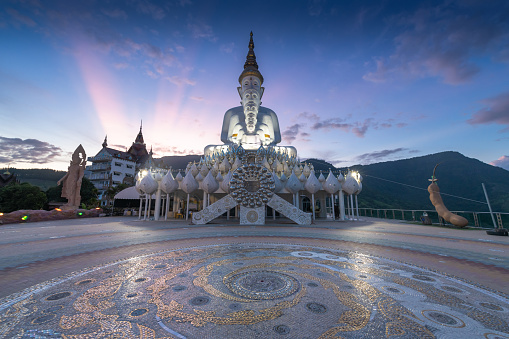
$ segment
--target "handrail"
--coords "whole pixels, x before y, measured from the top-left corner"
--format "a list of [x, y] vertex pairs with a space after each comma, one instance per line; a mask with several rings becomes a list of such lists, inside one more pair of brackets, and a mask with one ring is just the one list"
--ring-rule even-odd
[[[426, 212], [433, 223], [442, 224], [447, 224], [438, 214], [435, 210], [417, 209], [408, 210], [404, 209], [372, 208], [363, 208], [359, 208], [359, 212], [360, 216], [373, 217], [388, 219], [412, 221], [418, 221], [422, 213]], [[494, 226], [489, 212], [473, 211], [450, 211], [454, 213], [461, 215], [469, 221], [469, 226], [484, 228], [494, 228]], [[496, 227], [504, 228], [504, 224], [509, 226], [509, 212], [494, 212], [497, 222]]]

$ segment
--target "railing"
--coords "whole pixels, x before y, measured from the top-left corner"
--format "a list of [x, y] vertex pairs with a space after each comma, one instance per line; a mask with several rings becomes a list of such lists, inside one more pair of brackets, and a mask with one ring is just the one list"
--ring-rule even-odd
[[110, 155], [101, 155], [103, 156], [88, 157], [88, 161], [92, 162], [107, 161], [111, 160], [112, 158], [112, 156]]
[[[360, 216], [410, 221], [421, 222], [421, 217], [425, 211], [433, 223], [438, 224], [446, 224], [447, 222], [441, 218], [435, 210], [413, 210], [391, 209], [358, 208]], [[469, 223], [469, 226], [483, 228], [494, 228], [493, 222], [489, 212], [465, 211], [450, 211], [467, 219]], [[504, 225], [509, 225], [509, 213], [499, 212], [495, 212], [493, 213], [497, 227], [504, 228]]]
[[107, 170], [107, 171], [111, 170], [111, 164], [107, 163], [102, 163], [104, 164], [88, 166], [90, 167], [86, 169], [88, 170], [91, 171], [96, 171], [100, 170], [104, 171]]
[[96, 180], [109, 179], [109, 173], [105, 173], [107, 174], [94, 174], [89, 177], [89, 180]]

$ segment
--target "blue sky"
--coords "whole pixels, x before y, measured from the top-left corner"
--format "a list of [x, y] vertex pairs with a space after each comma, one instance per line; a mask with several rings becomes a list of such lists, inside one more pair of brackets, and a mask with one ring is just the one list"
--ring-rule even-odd
[[272, 109], [278, 114], [284, 145], [295, 145], [302, 159], [313, 157], [327, 160], [338, 167], [406, 158], [451, 150], [509, 169], [509, 1], [260, 1], [251, 3], [235, 1], [159, 1], [141, 0], [119, 1], [71, 1], [3, 0], [0, 8], [0, 167], [66, 169], [72, 152], [81, 143], [90, 157], [98, 152], [106, 134], [110, 146], [122, 149], [131, 145], [137, 134], [142, 119], [146, 145], [153, 148], [156, 157], [167, 155], [202, 154], [205, 145], [221, 143], [219, 137], [224, 111], [238, 105], [240, 100], [236, 89], [247, 53], [250, 30], [254, 33], [255, 51], [260, 70], [265, 79], [263, 105]]

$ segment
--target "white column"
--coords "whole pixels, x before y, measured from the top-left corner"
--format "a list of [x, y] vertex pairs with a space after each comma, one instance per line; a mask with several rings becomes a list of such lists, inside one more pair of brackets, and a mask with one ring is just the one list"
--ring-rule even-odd
[[335, 216], [334, 201], [334, 194], [331, 194], [331, 199], [332, 215], [332, 220], [335, 220]]
[[355, 217], [354, 206], [353, 195], [350, 195], [351, 207], [352, 217], [352, 221]]
[[189, 210], [189, 206], [190, 194], [187, 194], [187, 199], [186, 214], [186, 220], [188, 220]]
[[170, 204], [169, 194], [166, 194], [166, 198], [165, 211], [165, 220], [167, 220], [167, 218], [169, 210], [169, 202]]
[[140, 195], [140, 205], [138, 213], [139, 213], [139, 218], [137, 219], [141, 220], [142, 212], [142, 207], [143, 199]]
[[315, 219], [315, 206], [314, 197], [314, 193], [312, 193], [312, 216], [314, 222]]
[[159, 187], [156, 192], [155, 210], [155, 213], [154, 220], [158, 221], [160, 216], [161, 202], [161, 190]]
[[345, 219], [345, 209], [344, 198], [344, 194], [342, 190], [340, 190], [339, 193], [339, 200], [340, 216], [340, 220], [344, 221]]
[[149, 196], [148, 211], [148, 218], [150, 221], [151, 207], [152, 195]]
[[356, 209], [357, 215], [357, 220], [361, 219], [360, 218], [359, 214], [358, 201], [358, 197], [356, 194], [355, 196]]
[[146, 194], [145, 197], [145, 205], [144, 216], [144, 220], [148, 219], [147, 218], [147, 214], [148, 202], [148, 194]]

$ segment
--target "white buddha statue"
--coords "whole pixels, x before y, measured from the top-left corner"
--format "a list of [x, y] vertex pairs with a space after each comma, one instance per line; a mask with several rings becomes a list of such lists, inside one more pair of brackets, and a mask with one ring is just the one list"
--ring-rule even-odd
[[230, 109], [225, 113], [223, 123], [221, 135], [221, 140], [226, 144], [235, 144], [242, 145], [245, 150], [258, 149], [261, 145], [266, 146], [273, 146], [277, 144], [281, 141], [281, 137], [278, 119], [275, 112], [268, 108], [260, 106], [262, 96], [265, 88], [261, 87], [263, 81], [263, 77], [259, 71], [254, 52], [253, 34], [251, 33], [249, 45], [249, 49], [243, 71], [239, 78], [240, 87], [237, 88], [242, 101], [240, 106]]
[[297, 157], [297, 150], [291, 146], [277, 146], [281, 141], [281, 135], [278, 118], [275, 112], [268, 108], [261, 106], [261, 101], [264, 91], [263, 83], [264, 79], [259, 71], [254, 52], [253, 34], [251, 31], [250, 36], [249, 49], [243, 71], [239, 77], [240, 87], [237, 88], [242, 101], [240, 106], [229, 109], [224, 116], [221, 133], [221, 140], [225, 145], [210, 145], [205, 148], [204, 152], [206, 156], [218, 152], [224, 151], [231, 145], [241, 145], [246, 150], [256, 150], [261, 146], [272, 146], [280, 152], [284, 152], [290, 156]]

